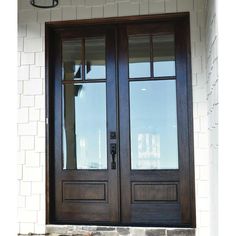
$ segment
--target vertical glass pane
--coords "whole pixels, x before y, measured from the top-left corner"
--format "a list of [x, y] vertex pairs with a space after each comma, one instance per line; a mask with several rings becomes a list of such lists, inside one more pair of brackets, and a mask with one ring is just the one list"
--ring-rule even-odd
[[149, 36], [131, 36], [133, 37], [129, 37], [129, 78], [133, 78], [150, 77], [150, 40]]
[[160, 36], [154, 36], [153, 39], [153, 46], [154, 66], [154, 77], [171, 76], [175, 76], [175, 50], [174, 35], [164, 35]]
[[178, 156], [177, 133], [176, 97], [176, 86], [174, 80], [167, 80], [165, 81], [150, 81], [130, 82], [130, 106], [131, 152], [131, 169], [178, 169]]
[[106, 87], [105, 83], [98, 83], [84, 84], [85, 83], [73, 85], [69, 84], [63, 86], [64, 97], [63, 106], [64, 111], [63, 122], [63, 169], [106, 169], [107, 167], [106, 121]]
[[63, 79], [66, 80], [72, 80], [76, 79], [77, 80], [81, 80], [82, 78], [82, 57], [81, 59], [82, 51], [81, 41], [80, 39], [76, 39], [76, 40], [67, 41], [63, 42], [62, 47], [62, 52], [63, 66], [62, 64], [63, 70]]
[[85, 78], [88, 79], [105, 79], [106, 77], [105, 58], [105, 39], [103, 38], [91, 38], [89, 39], [85, 39]]

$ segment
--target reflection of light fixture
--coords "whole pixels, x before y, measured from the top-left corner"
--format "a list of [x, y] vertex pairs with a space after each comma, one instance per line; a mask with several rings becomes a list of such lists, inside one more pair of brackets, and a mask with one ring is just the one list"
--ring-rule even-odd
[[34, 7], [43, 8], [52, 8], [57, 6], [58, 4], [58, 0], [31, 0], [30, 4], [31, 2], [31, 6], [32, 4]]
[[146, 91], [147, 89], [146, 88], [142, 88], [141, 91]]

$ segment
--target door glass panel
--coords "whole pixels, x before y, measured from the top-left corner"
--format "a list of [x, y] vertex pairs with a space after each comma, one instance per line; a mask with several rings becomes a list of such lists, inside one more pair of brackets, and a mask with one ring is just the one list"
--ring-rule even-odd
[[165, 81], [148, 81], [130, 82], [130, 118], [131, 140], [131, 169], [178, 169], [178, 155], [177, 132], [176, 101], [176, 84], [175, 80], [167, 80]]
[[174, 35], [163, 35], [161, 36], [153, 36], [153, 45], [154, 65], [154, 77], [171, 76], [175, 76], [175, 52]]
[[74, 40], [68, 41], [65, 41], [63, 42], [62, 47], [62, 52], [63, 66], [62, 64], [63, 72], [63, 79], [66, 80], [81, 80], [82, 78], [82, 48], [81, 44], [82, 40], [78, 39]]
[[129, 78], [135, 78], [150, 77], [150, 40], [149, 36], [132, 36], [130, 37], [129, 38]]
[[106, 124], [106, 87], [105, 83], [90, 83], [88, 84], [85, 83], [81, 84], [67, 84], [63, 86], [63, 91], [64, 95], [63, 106], [64, 111], [63, 122], [63, 169], [107, 169], [107, 163]]
[[88, 79], [105, 79], [106, 77], [105, 58], [105, 39], [103, 38], [91, 38], [89, 39], [85, 39], [85, 78]]

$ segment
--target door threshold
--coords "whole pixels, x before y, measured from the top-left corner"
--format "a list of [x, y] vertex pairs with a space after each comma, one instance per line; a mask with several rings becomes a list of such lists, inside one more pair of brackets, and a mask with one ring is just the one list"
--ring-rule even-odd
[[86, 236], [123, 236], [127, 235], [128, 236], [195, 236], [195, 228], [173, 228], [149, 227], [145, 227], [113, 226], [108, 226], [86, 225], [46, 225], [46, 233], [52, 236], [79, 236], [77, 235]]

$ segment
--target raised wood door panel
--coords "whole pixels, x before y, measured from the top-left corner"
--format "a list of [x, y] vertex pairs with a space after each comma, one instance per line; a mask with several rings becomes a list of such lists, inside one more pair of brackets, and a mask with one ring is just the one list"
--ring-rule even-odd
[[[55, 151], [54, 158], [55, 170], [54, 175], [55, 197], [55, 205], [54, 220], [58, 223], [115, 223], [119, 221], [119, 215], [118, 168], [111, 169], [110, 143], [117, 143], [116, 139], [110, 140], [110, 132], [116, 132], [116, 96], [115, 47], [114, 29], [109, 27], [105, 27], [99, 30], [95, 27], [88, 28], [85, 30], [79, 27], [75, 29], [59, 31], [54, 41], [55, 45], [55, 76], [54, 89], [55, 93], [54, 100], [54, 133]], [[91, 61], [86, 63], [86, 56], [90, 51], [86, 47], [86, 42], [95, 42], [101, 43], [101, 38], [104, 38], [105, 48], [105, 67], [104, 78], [93, 78], [91, 71], [95, 68]], [[99, 131], [99, 137], [96, 137], [98, 132], [94, 129], [100, 121], [99, 116], [106, 117], [103, 125]], [[95, 161], [102, 158], [101, 166], [93, 166], [97, 164], [87, 162], [88, 157]], [[77, 99], [73, 93], [78, 93], [81, 88], [81, 96]], [[92, 50], [98, 50], [99, 45], [92, 46]], [[66, 48], [67, 52], [63, 52], [63, 45], [67, 44]], [[90, 101], [79, 102], [78, 99], [86, 99]], [[80, 126], [86, 125], [87, 131]], [[89, 150], [85, 149], [85, 145], [89, 145]], [[99, 63], [99, 58], [92, 61]], [[91, 139], [86, 141], [86, 134]], [[82, 131], [85, 137], [79, 136]], [[99, 101], [103, 103], [103, 108], [99, 103]], [[92, 145], [100, 145], [95, 148]], [[79, 122], [83, 124], [76, 124]], [[93, 152], [90, 150], [94, 148]]]
[[[192, 119], [191, 82], [189, 32], [189, 17], [185, 15], [176, 17], [152, 16], [134, 17], [100, 21], [85, 20], [81, 22], [59, 23], [52, 24], [53, 31], [48, 29], [46, 49], [48, 54], [47, 69], [47, 100], [49, 124], [48, 129], [48, 192], [47, 205], [51, 207], [47, 218], [49, 223], [70, 224], [88, 224], [146, 226], [195, 227]], [[89, 105], [78, 101], [78, 95], [84, 90], [84, 98], [89, 98]], [[95, 149], [81, 137], [81, 132], [90, 136]], [[106, 120], [98, 133], [96, 129], [101, 115]], [[101, 50], [104, 41], [105, 55], [103, 60]], [[87, 152], [81, 149], [89, 146]], [[88, 106], [92, 112], [88, 113]], [[100, 162], [96, 163], [97, 158]]]

